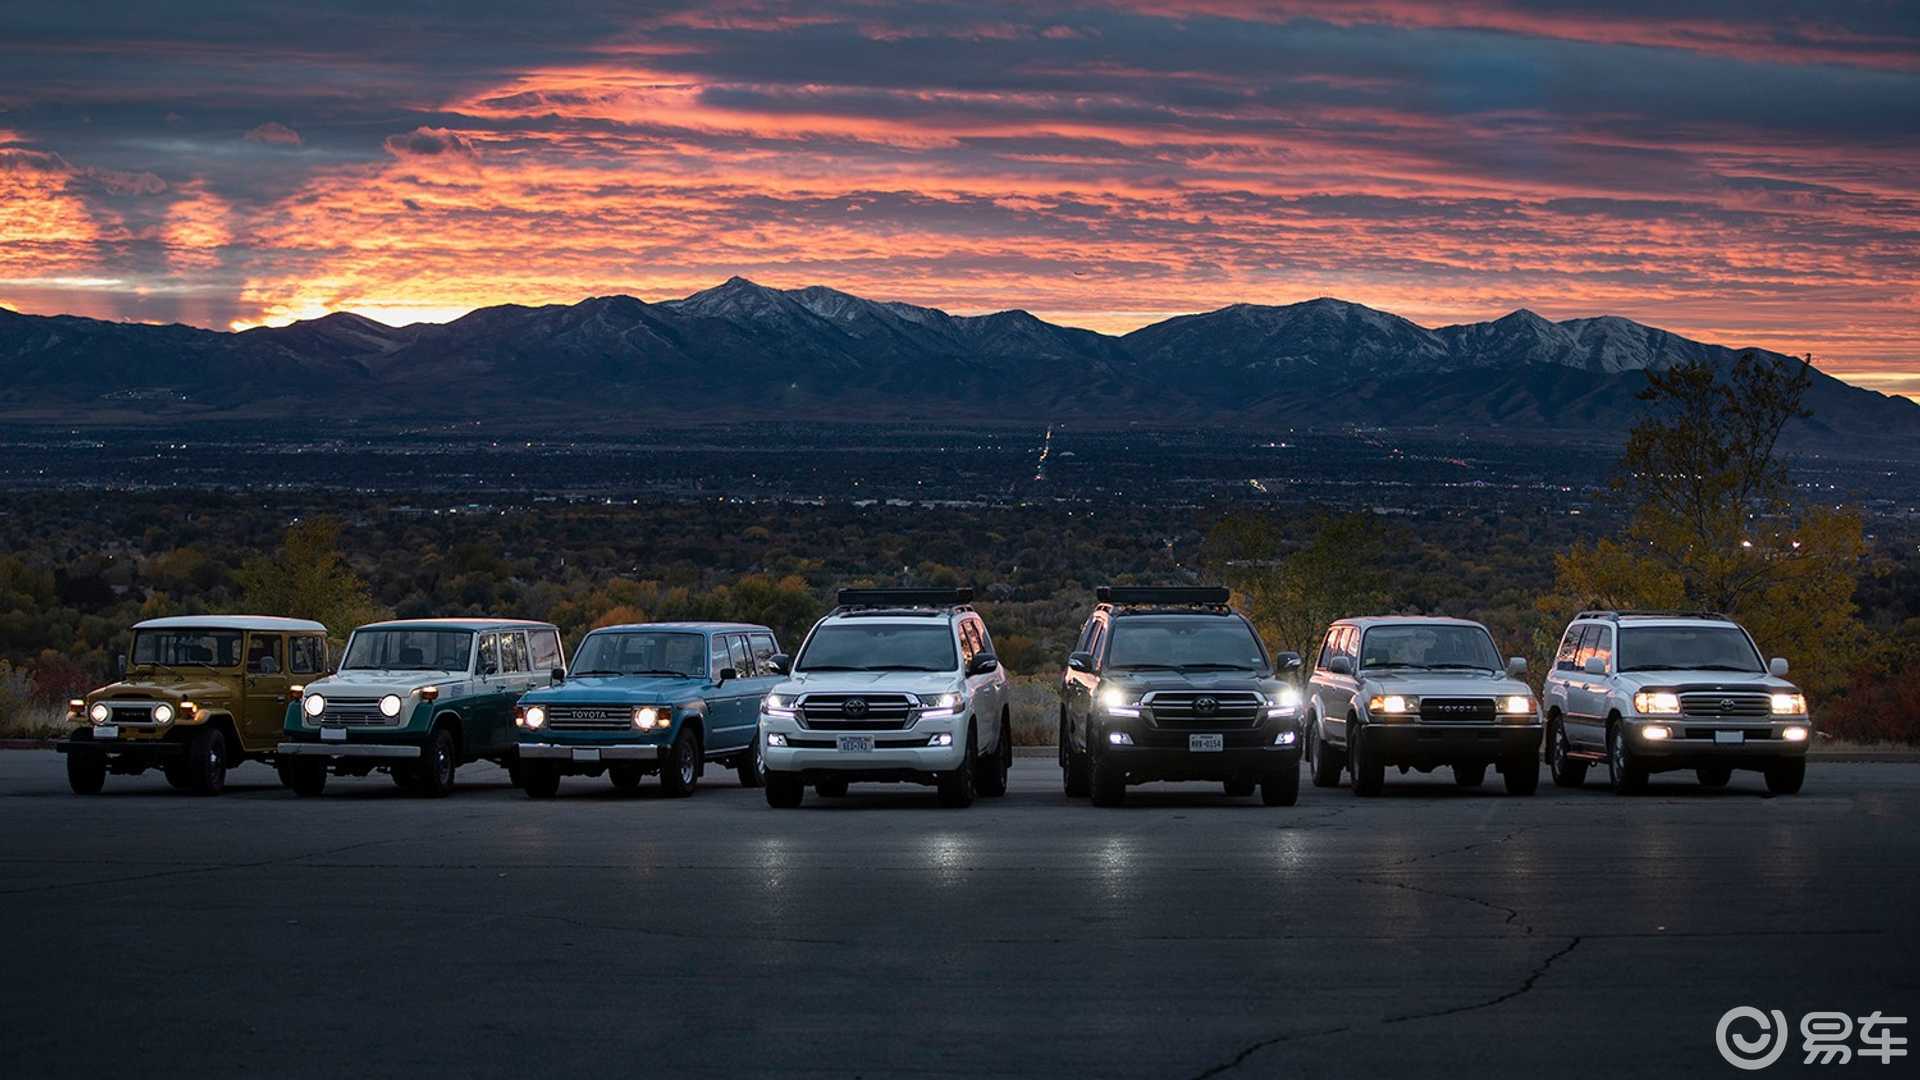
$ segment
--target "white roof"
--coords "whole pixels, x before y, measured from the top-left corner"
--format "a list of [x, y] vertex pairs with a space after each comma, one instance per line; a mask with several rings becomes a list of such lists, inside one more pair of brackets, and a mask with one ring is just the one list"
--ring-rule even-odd
[[245, 615], [195, 615], [164, 617], [146, 620], [135, 624], [134, 629], [220, 629], [277, 632], [305, 632], [326, 633], [326, 626], [311, 620], [271, 616]]

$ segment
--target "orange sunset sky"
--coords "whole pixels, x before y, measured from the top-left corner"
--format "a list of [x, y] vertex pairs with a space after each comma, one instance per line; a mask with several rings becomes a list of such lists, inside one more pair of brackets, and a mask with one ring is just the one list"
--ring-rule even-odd
[[1885, 3], [1354, 2], [878, 3], [267, 4], [185, 1], [169, 4], [8, 6], [0, 42], [0, 307], [237, 329], [349, 310], [394, 323], [449, 319], [483, 304], [567, 302], [605, 293], [674, 298], [740, 273], [779, 287], [816, 283], [968, 313], [1020, 306], [1054, 321], [1112, 331], [1237, 301], [1284, 303], [1330, 294], [1433, 324], [1492, 318], [1523, 305], [1552, 318], [1616, 313], [1709, 341], [1813, 354], [1827, 372], [1876, 389], [1920, 395], [1920, 5]]

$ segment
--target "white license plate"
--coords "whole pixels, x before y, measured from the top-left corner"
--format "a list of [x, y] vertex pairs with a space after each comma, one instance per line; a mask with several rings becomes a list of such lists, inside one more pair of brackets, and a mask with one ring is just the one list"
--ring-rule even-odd
[[344, 742], [347, 738], [347, 731], [343, 728], [324, 728], [320, 730], [321, 741], [338, 742]]
[[1714, 740], [1717, 744], [1743, 744], [1745, 736], [1743, 731], [1715, 731]]
[[1189, 738], [1189, 752], [1224, 752], [1224, 736], [1220, 734], [1192, 734]]
[[837, 738], [837, 749], [841, 752], [872, 752], [874, 748], [874, 738], [869, 735], [844, 735]]
[[105, 725], [94, 727], [94, 738], [98, 740], [111, 740], [119, 738], [119, 729], [117, 725]]
[[601, 760], [601, 753], [599, 749], [587, 749], [577, 748], [572, 750], [572, 760], [576, 762], [597, 762]]

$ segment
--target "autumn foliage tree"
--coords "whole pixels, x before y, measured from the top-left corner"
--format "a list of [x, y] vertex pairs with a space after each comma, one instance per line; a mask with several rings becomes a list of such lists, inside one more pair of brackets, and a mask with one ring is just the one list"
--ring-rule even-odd
[[372, 599], [367, 582], [352, 569], [339, 547], [342, 524], [335, 518], [322, 516], [304, 519], [286, 529], [279, 550], [251, 558], [233, 575], [242, 592], [236, 609], [249, 613], [312, 619], [325, 625], [337, 645], [354, 627], [387, 616], [387, 611]]
[[1386, 578], [1381, 569], [1382, 546], [1375, 521], [1363, 514], [1315, 517], [1308, 540], [1291, 548], [1274, 518], [1255, 515], [1235, 515], [1224, 519], [1209, 533], [1205, 548], [1208, 564], [1235, 591], [1237, 605], [1248, 615], [1271, 649], [1296, 651], [1309, 660], [1321, 632], [1336, 619], [1378, 611], [1387, 604]]

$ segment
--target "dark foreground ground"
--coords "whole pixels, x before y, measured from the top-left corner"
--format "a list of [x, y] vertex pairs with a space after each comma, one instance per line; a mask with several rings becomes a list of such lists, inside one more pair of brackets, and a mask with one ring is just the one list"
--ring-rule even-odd
[[[465, 789], [444, 802], [408, 799], [382, 778], [336, 783], [322, 801], [296, 801], [259, 765], [241, 769], [218, 801], [174, 795], [157, 776], [111, 779], [103, 797], [71, 798], [53, 753], [0, 753], [0, 921], [7, 942], [0, 996], [7, 1076], [928, 1076], [1598, 1076], [1739, 1075], [1714, 1050], [1714, 1024], [1732, 1006], [1913, 1015], [1920, 1010], [1920, 765], [1817, 763], [1801, 797], [1769, 799], [1751, 773], [1717, 793], [1671, 778], [1640, 799], [1552, 789], [1526, 800], [1415, 775], [1374, 801], [1308, 788], [1295, 809], [1267, 809], [1199, 785], [1136, 789], [1126, 810], [1065, 801], [1050, 762], [1021, 759], [1009, 797], [942, 812], [923, 789], [887, 788], [780, 813], [719, 775], [689, 801], [617, 796], [602, 782], [571, 781], [556, 803], [530, 803], [490, 767], [463, 770]], [[1902, 1073], [1860, 1060], [1819, 1075]]]

